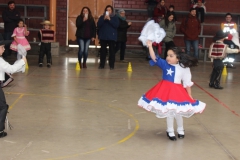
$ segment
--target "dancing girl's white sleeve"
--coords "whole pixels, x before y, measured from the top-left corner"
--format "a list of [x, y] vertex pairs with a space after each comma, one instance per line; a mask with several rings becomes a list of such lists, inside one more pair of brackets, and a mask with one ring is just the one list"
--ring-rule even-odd
[[188, 67], [184, 69], [184, 72], [182, 80], [183, 82], [183, 86], [184, 88], [189, 87], [190, 87], [194, 84], [191, 80], [192, 76], [191, 77], [190, 67], [189, 69]]

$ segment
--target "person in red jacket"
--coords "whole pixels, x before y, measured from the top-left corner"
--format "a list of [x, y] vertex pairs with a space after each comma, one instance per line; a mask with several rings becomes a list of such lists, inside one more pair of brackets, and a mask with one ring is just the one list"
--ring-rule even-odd
[[190, 50], [191, 46], [193, 47], [194, 51], [194, 55], [197, 59], [198, 57], [198, 41], [199, 37], [198, 37], [201, 31], [201, 26], [199, 21], [196, 16], [196, 9], [191, 7], [189, 15], [185, 18], [183, 20], [180, 26], [180, 30], [184, 35], [184, 40], [186, 49], [186, 53], [189, 54], [190, 54]]
[[160, 19], [164, 19], [166, 15], [168, 10], [166, 6], [165, 5], [165, 1], [163, 0], [161, 0], [155, 8], [154, 11], [153, 18], [157, 24], [158, 23], [162, 20]]

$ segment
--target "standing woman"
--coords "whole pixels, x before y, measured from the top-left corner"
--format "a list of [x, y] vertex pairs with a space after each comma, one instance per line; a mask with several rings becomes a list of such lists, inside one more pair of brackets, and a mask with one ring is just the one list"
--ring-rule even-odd
[[97, 25], [97, 26], [99, 30], [98, 36], [101, 43], [100, 63], [99, 68], [99, 69], [103, 69], [105, 65], [106, 57], [106, 50], [107, 44], [109, 47], [109, 64], [110, 70], [112, 70], [114, 69], [115, 57], [115, 44], [117, 40], [117, 29], [119, 25], [119, 21], [117, 16], [113, 13], [113, 8], [111, 5], [107, 5], [105, 8], [104, 13], [99, 19]]
[[168, 50], [173, 47], [175, 47], [175, 45], [173, 41], [173, 39], [176, 33], [176, 26], [174, 18], [175, 18], [173, 13], [168, 13], [168, 14], [165, 18], [164, 20], [160, 21], [159, 26], [160, 24], [160, 27], [164, 29], [166, 33], [166, 35], [164, 39], [162, 40], [165, 42], [165, 46], [164, 59], [166, 59]]
[[[86, 63], [88, 55], [88, 49], [90, 44], [90, 40], [94, 41], [96, 36], [96, 26], [94, 20], [94, 19], [90, 10], [88, 7], [83, 7], [81, 12], [79, 16], [78, 16], [76, 20], [76, 24], [77, 30], [75, 36], [77, 37], [77, 41], [79, 46], [78, 57], [80, 68], [87, 68]], [[83, 57], [83, 66], [82, 63], [82, 55]]]
[[125, 11], [122, 9], [121, 8], [118, 12], [117, 17], [118, 15], [119, 21], [119, 26], [117, 30], [118, 31], [117, 34], [117, 39], [115, 51], [117, 54], [117, 52], [120, 48], [120, 62], [127, 63], [129, 62], [124, 60], [126, 46], [127, 38], [127, 31], [129, 27], [130, 27], [132, 23], [131, 22], [127, 22], [126, 20]]

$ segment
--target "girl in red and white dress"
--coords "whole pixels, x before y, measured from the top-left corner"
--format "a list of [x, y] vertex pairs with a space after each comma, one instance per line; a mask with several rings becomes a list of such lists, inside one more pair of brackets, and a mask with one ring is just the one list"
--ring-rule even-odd
[[17, 51], [17, 48], [18, 44], [21, 44], [25, 49], [27, 51], [31, 49], [30, 45], [28, 41], [25, 36], [28, 36], [29, 35], [29, 31], [27, 29], [26, 23], [25, 25], [22, 19], [20, 21], [19, 19], [18, 27], [15, 28], [13, 32], [12, 36], [14, 39], [14, 40], [10, 46], [10, 49], [14, 50], [12, 51]]
[[184, 138], [183, 117], [189, 118], [196, 113], [202, 113], [205, 108], [206, 104], [200, 101], [193, 99], [191, 93], [191, 86], [194, 84], [191, 80], [191, 73], [189, 67], [196, 66], [198, 62], [197, 59], [186, 54], [176, 48], [172, 48], [167, 52], [167, 56], [166, 60], [156, 57], [152, 47], [152, 42], [149, 40], [147, 40], [147, 44], [151, 58], [150, 64], [151, 66], [156, 65], [162, 69], [162, 80], [142, 96], [138, 101], [138, 105], [148, 111], [155, 113], [157, 118], [167, 118], [167, 135], [169, 139], [174, 141], [177, 140], [174, 131], [174, 118], [176, 119], [177, 125], [178, 138]]

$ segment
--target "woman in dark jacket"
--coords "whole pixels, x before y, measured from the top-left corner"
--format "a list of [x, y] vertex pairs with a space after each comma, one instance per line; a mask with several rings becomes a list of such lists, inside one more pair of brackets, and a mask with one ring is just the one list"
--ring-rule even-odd
[[100, 61], [99, 69], [103, 69], [105, 65], [106, 57], [106, 47], [108, 44], [109, 48], [109, 64], [110, 70], [112, 70], [114, 69], [115, 57], [115, 44], [117, 40], [117, 29], [119, 25], [119, 21], [117, 16], [113, 13], [113, 8], [111, 5], [107, 5], [104, 11], [104, 14], [101, 16], [100, 17], [98, 21], [97, 26], [99, 30], [98, 35], [100, 42], [101, 46]]
[[[83, 7], [81, 12], [79, 16], [77, 17], [76, 22], [77, 31], [76, 32], [77, 41], [79, 46], [78, 57], [80, 68], [87, 68], [86, 63], [88, 55], [88, 49], [90, 44], [90, 40], [94, 41], [96, 36], [96, 26], [94, 20], [94, 19], [89, 8], [87, 7]], [[83, 67], [82, 64], [82, 55], [83, 57]]]
[[120, 9], [118, 12], [117, 17], [118, 15], [119, 21], [119, 26], [117, 30], [117, 37], [116, 50], [116, 54], [119, 49], [120, 49], [120, 62], [126, 63], [128, 62], [124, 60], [125, 51], [126, 47], [127, 37], [127, 29], [131, 26], [131, 22], [128, 22], [126, 21], [125, 12], [123, 9]]

